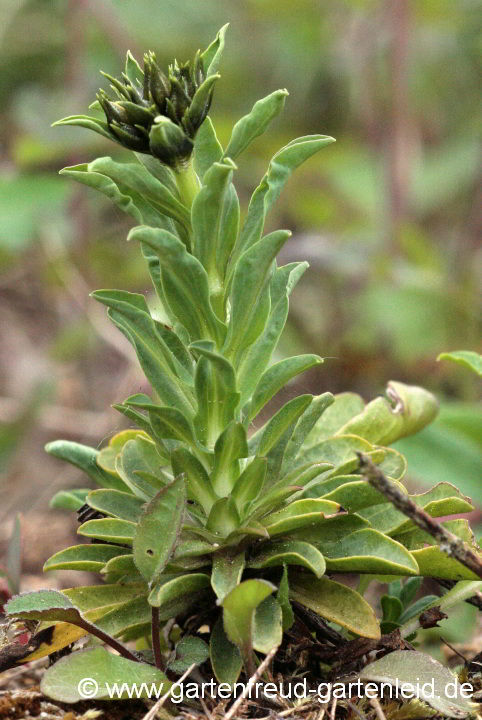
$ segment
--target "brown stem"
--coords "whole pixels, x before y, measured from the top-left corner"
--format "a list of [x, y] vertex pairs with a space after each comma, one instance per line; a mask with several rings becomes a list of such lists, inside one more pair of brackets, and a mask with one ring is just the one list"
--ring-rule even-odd
[[161, 651], [159, 629], [159, 608], [152, 606], [151, 623], [152, 645], [156, 667], [160, 670], [164, 671], [165, 669]]
[[114, 649], [123, 657], [136, 662], [140, 662], [139, 658], [132, 652], [115, 638], [105, 632], [97, 626], [85, 620], [79, 620], [75, 624], [101, 640], [103, 642]]
[[465, 547], [462, 541], [444, 528], [438, 521], [433, 518], [424, 510], [416, 505], [409, 497], [405, 495], [388, 480], [380, 469], [372, 463], [370, 459], [361, 453], [357, 453], [361, 473], [370, 484], [383, 495], [400, 511], [412, 520], [418, 527], [427, 532], [435, 538], [441, 550], [451, 557], [455, 559], [470, 570], [480, 578], [482, 578], [482, 563], [475, 553]]

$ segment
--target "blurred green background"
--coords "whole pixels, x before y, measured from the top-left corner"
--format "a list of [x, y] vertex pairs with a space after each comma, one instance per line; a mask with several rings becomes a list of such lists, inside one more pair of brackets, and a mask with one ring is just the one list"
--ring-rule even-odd
[[124, 156], [119, 147], [83, 129], [49, 127], [59, 117], [84, 112], [103, 82], [98, 69], [119, 75], [127, 47], [141, 60], [143, 51], [153, 49], [164, 67], [175, 57], [184, 61], [210, 42], [221, 25], [231, 23], [211, 115], [221, 140], [227, 141], [232, 124], [259, 98], [282, 86], [290, 92], [283, 117], [240, 158], [236, 184], [244, 208], [275, 150], [295, 136], [322, 132], [338, 140], [304, 166], [289, 183], [267, 228], [290, 227], [294, 235], [281, 260], [308, 259], [311, 266], [292, 297], [290, 321], [284, 334], [279, 354], [311, 351], [330, 359], [314, 374], [307, 374], [289, 392], [353, 390], [372, 400], [391, 379], [423, 385], [436, 393], [442, 405], [439, 420], [417, 437], [398, 444], [408, 457], [411, 476], [420, 488], [444, 480], [455, 483], [482, 507], [480, 385], [477, 378], [455, 364], [435, 362], [442, 350], [478, 349], [481, 266], [480, 228], [481, 169], [478, 133], [482, 2], [472, 0], [190, 0], [0, 0], [0, 442], [0, 520], [17, 512], [42, 512], [58, 486], [83, 484], [78, 473], [44, 456], [43, 443], [61, 436], [98, 446], [123, 421], [109, 405], [147, 387], [127, 343], [87, 293], [106, 286], [146, 292], [151, 287], [138, 249], [124, 242], [130, 221], [103, 198], [56, 175], [64, 165], [88, 161], [100, 155]]

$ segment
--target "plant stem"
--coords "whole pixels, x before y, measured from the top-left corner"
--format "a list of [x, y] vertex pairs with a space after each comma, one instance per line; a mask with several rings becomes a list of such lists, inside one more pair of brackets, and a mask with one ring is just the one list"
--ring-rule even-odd
[[161, 651], [159, 629], [159, 608], [155, 607], [152, 607], [151, 623], [152, 643], [153, 650], [154, 654], [155, 664], [158, 669], [164, 671], [165, 669]]
[[370, 484], [383, 495], [399, 510], [413, 521], [420, 528], [434, 537], [438, 543], [441, 550], [462, 564], [480, 578], [482, 578], [482, 562], [476, 554], [465, 546], [462, 540], [446, 530], [440, 523], [429, 515], [426, 511], [419, 507], [406, 495], [401, 492], [388, 480], [380, 469], [372, 463], [370, 459], [361, 453], [357, 453], [359, 460], [361, 473]]
[[[443, 596], [435, 601], [424, 610], [428, 610], [433, 607], [440, 607], [443, 611], [447, 610], [471, 597], [482, 588], [482, 581], [459, 581], [456, 585]], [[400, 633], [403, 638], [407, 637], [418, 630], [420, 626], [419, 616], [408, 621], [400, 627]]]
[[136, 662], [140, 662], [139, 658], [115, 638], [105, 632], [97, 626], [85, 620], [79, 620], [75, 624], [95, 636], [118, 652], [122, 657]]

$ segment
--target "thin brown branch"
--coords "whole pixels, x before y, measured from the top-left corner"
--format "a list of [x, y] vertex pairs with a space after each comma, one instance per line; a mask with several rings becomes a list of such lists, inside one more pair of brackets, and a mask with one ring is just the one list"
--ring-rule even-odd
[[359, 460], [361, 473], [370, 484], [383, 495], [400, 511], [414, 522], [420, 528], [431, 535], [437, 542], [441, 550], [451, 557], [455, 559], [470, 570], [481, 579], [482, 577], [482, 562], [476, 554], [464, 546], [462, 540], [446, 530], [440, 523], [429, 515], [426, 511], [419, 507], [406, 495], [401, 492], [387, 479], [382, 471], [367, 457], [361, 453], [357, 453]]
[[152, 645], [156, 667], [160, 670], [164, 671], [165, 669], [161, 651], [159, 628], [159, 607], [152, 607], [151, 623]]

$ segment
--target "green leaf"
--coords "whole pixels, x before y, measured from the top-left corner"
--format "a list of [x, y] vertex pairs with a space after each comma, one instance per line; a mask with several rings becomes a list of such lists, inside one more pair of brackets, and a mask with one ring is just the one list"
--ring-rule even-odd
[[239, 476], [239, 459], [247, 457], [249, 452], [245, 427], [241, 423], [231, 422], [217, 440], [214, 449], [214, 462], [210, 480], [214, 490], [218, 496], [223, 497], [229, 494], [234, 486]]
[[241, 352], [255, 341], [263, 332], [269, 314], [270, 304], [269, 282], [274, 269], [273, 263], [278, 253], [291, 235], [290, 231], [280, 230], [269, 234], [260, 240], [243, 254], [236, 266], [233, 279], [230, 296], [231, 308], [230, 321], [223, 351], [225, 355], [236, 363], [236, 359]]
[[143, 409], [148, 411], [150, 423], [156, 436], [161, 440], [168, 439], [172, 439], [184, 442], [195, 448], [197, 444], [194, 435], [192, 427], [185, 415], [174, 407], [162, 406], [155, 405], [152, 403], [135, 402], [130, 401], [129, 404], [135, 407]]
[[201, 339], [213, 340], [219, 348], [226, 333], [225, 325], [214, 314], [209, 297], [209, 285], [207, 273], [199, 261], [187, 251], [183, 243], [169, 232], [144, 226], [132, 229], [127, 239], [135, 239], [151, 248], [157, 255], [160, 260], [162, 288], [171, 311], [188, 331], [192, 342]]
[[171, 454], [171, 461], [174, 474], [176, 476], [184, 474], [187, 485], [187, 495], [189, 500], [193, 500], [199, 504], [203, 509], [207, 517], [208, 516], [214, 503], [218, 499], [211, 485], [208, 474], [200, 461], [185, 448], [180, 447]]
[[289, 598], [289, 591], [288, 572], [287, 565], [284, 565], [283, 574], [276, 597], [279, 604], [280, 604], [282, 611], [282, 624], [283, 632], [287, 630], [294, 624], [294, 615]]
[[293, 263], [277, 269], [274, 274], [270, 284], [271, 309], [263, 331], [257, 339], [245, 352], [239, 365], [238, 374], [239, 387], [242, 394], [241, 401], [241, 406], [251, 397], [263, 373], [268, 365], [273, 352], [276, 347], [287, 319], [289, 304], [289, 296], [293, 288], [308, 267], [308, 263]]
[[241, 521], [234, 499], [230, 496], [228, 497], [223, 497], [216, 501], [211, 510], [206, 526], [207, 530], [223, 538], [228, 536], [240, 527]]
[[247, 467], [243, 471], [237, 480], [231, 492], [232, 496], [236, 502], [239, 511], [242, 515], [243, 510], [250, 502], [255, 501], [261, 491], [266, 476], [267, 464], [267, 459], [263, 458], [255, 457]]
[[310, 576], [290, 575], [290, 595], [292, 599], [309, 608], [327, 620], [338, 624], [357, 635], [376, 639], [380, 638], [380, 628], [373, 609], [357, 592], [346, 586], [323, 577], [319, 579], [314, 579]]
[[87, 504], [94, 509], [112, 517], [136, 523], [139, 519], [144, 505], [143, 500], [130, 494], [121, 492], [114, 490], [97, 490], [89, 493], [87, 500]]
[[156, 326], [151, 316], [144, 296], [124, 291], [103, 291], [92, 292], [92, 297], [109, 307], [108, 316], [127, 338], [134, 348], [144, 373], [160, 398], [167, 405], [172, 405], [189, 416], [193, 413], [194, 401], [189, 387], [179, 380], [179, 376], [176, 371], [179, 363], [157, 331]]
[[248, 408], [247, 413], [249, 421], [252, 421], [271, 398], [291, 380], [295, 377], [309, 369], [323, 363], [323, 359], [317, 355], [307, 354], [308, 355], [295, 356], [280, 361], [268, 368], [263, 374], [260, 379]]
[[193, 159], [194, 169], [197, 175], [202, 179], [207, 171], [215, 162], [219, 162], [223, 155], [223, 149], [217, 138], [216, 133], [211, 120], [208, 115], [204, 121], [198, 131], [195, 137]]
[[270, 537], [282, 533], [286, 533], [293, 530], [297, 530], [308, 525], [312, 526], [319, 522], [323, 522], [326, 515], [334, 514], [338, 511], [340, 506], [336, 503], [324, 500], [310, 499], [302, 499], [293, 502], [278, 512], [267, 515], [261, 521], [262, 525], [268, 529]]
[[72, 490], [66, 491], [63, 490], [56, 493], [49, 502], [49, 507], [53, 509], [63, 509], [72, 511], [76, 511], [85, 504], [85, 499], [91, 490], [88, 489], [76, 489]]
[[168, 666], [169, 670], [177, 674], [181, 674], [188, 670], [193, 664], [199, 666], [209, 658], [209, 647], [205, 641], [198, 637], [192, 636], [184, 636], [177, 644], [175, 648], [175, 655], [174, 659], [169, 661]]
[[402, 544], [371, 528], [365, 528], [348, 535], [338, 542], [317, 544], [325, 557], [327, 568], [338, 572], [358, 572], [372, 574], [390, 574], [415, 575], [419, 574], [419, 568], [411, 553], [407, 551]]
[[247, 567], [258, 569], [275, 566], [292, 565], [300, 565], [310, 570], [318, 577], [323, 577], [326, 568], [325, 561], [321, 552], [312, 545], [302, 541], [287, 541], [269, 544], [265, 547], [261, 546], [261, 550], [251, 557]]
[[52, 124], [52, 127], [69, 125], [81, 127], [92, 130], [97, 133], [110, 140], [113, 140], [109, 132], [109, 131], [107, 122], [98, 119], [94, 117], [83, 115], [72, 115], [57, 121]]
[[106, 582], [113, 583], [117, 583], [119, 579], [127, 575], [132, 575], [138, 572], [134, 562], [133, 555], [129, 553], [128, 555], [118, 556], [109, 560], [101, 571], [102, 574], [105, 578]]
[[416, 602], [405, 610], [398, 620], [400, 625], [415, 617], [419, 615], [427, 608], [439, 599], [439, 596], [433, 595], [428, 595], [421, 598]]
[[[469, 512], [473, 509], [467, 498], [463, 497], [457, 488], [448, 483], [440, 483], [424, 494], [409, 496], [413, 501], [433, 517], [441, 517], [453, 514]], [[413, 522], [396, 509], [389, 502], [368, 508], [359, 511], [359, 515], [365, 518], [371, 523], [372, 527], [388, 535], [395, 535], [411, 527]]]
[[380, 599], [380, 604], [382, 609], [384, 622], [397, 622], [401, 616], [403, 611], [403, 606], [399, 598], [387, 595], [383, 595]]
[[421, 388], [391, 381], [387, 387], [387, 399], [381, 397], [369, 403], [360, 414], [351, 419], [337, 431], [338, 436], [348, 434], [357, 435], [375, 444], [388, 445], [406, 436], [416, 433], [422, 429], [434, 419], [438, 411], [438, 403], [432, 394]]
[[213, 558], [213, 562], [211, 578], [211, 585], [218, 599], [222, 601], [225, 596], [240, 583], [245, 565], [245, 557], [244, 552], [232, 553], [226, 550], [223, 554], [217, 553]]
[[343, 540], [343, 538], [352, 533], [363, 528], [368, 527], [369, 523], [358, 515], [349, 513], [338, 513], [337, 515], [327, 518], [323, 521], [311, 527], [310, 526], [290, 532], [290, 537], [297, 540], [303, 540], [315, 544], [319, 544], [321, 549], [323, 543], [332, 543]]
[[[338, 503], [347, 510], [351, 512], [355, 512], [359, 510], [386, 502], [386, 498], [364, 480], [355, 480], [359, 476], [348, 475], [346, 476], [336, 476], [326, 484], [340, 484], [337, 488], [328, 492], [324, 484], [320, 484], [318, 488], [322, 489], [321, 497]], [[393, 482], [392, 484], [405, 493], [405, 489], [398, 483]]]
[[275, 154], [270, 163], [267, 172], [251, 198], [246, 219], [230, 261], [230, 271], [233, 272], [242, 254], [260, 240], [263, 231], [265, 219], [269, 210], [278, 198], [286, 182], [293, 171], [306, 160], [324, 146], [333, 142], [334, 138], [318, 135], [313, 135], [294, 140]]
[[298, 419], [312, 402], [313, 395], [301, 395], [288, 402], [261, 428], [250, 439], [249, 444], [250, 454], [255, 452], [259, 456], [263, 456], [269, 453], [275, 446], [289, 428], [294, 430], [294, 426]]
[[335, 435], [340, 428], [344, 425], [352, 418], [362, 412], [365, 406], [364, 400], [358, 394], [345, 392], [334, 396], [334, 402], [323, 414], [316, 423], [314, 427], [307, 437], [303, 447], [309, 448]]
[[252, 651], [254, 614], [258, 606], [277, 588], [266, 580], [252, 579], [243, 582], [238, 585], [225, 596], [222, 602], [224, 628], [228, 639], [236, 645], [241, 653], [248, 675], [250, 675], [249, 669], [252, 664]]
[[[84, 649], [62, 658], [44, 673], [41, 683], [41, 690], [48, 697], [60, 702], [77, 703], [86, 697], [79, 692], [80, 682], [87, 678], [95, 682], [98, 689], [95, 697], [95, 701], [111, 699], [106, 686], [113, 687], [116, 682], [120, 689], [125, 682], [125, 689], [122, 697], [128, 698], [127, 690], [134, 684], [138, 685], [141, 697], [148, 697], [153, 684], [159, 691], [159, 696], [168, 691], [172, 684], [161, 671], [151, 665], [145, 663], [135, 662], [110, 653], [102, 648]], [[96, 687], [90, 684], [89, 688]]]
[[136, 527], [136, 523], [126, 521], [115, 518], [103, 518], [99, 519], [90, 520], [82, 524], [77, 530], [77, 534], [87, 537], [101, 540], [107, 542], [122, 544], [131, 544], [133, 539]]
[[163, 578], [152, 590], [148, 598], [149, 604], [154, 607], [162, 607], [168, 603], [184, 595], [189, 595], [197, 592], [210, 585], [210, 579], [209, 575], [198, 573], [191, 573], [168, 579], [168, 577]]
[[139, 436], [142, 436], [149, 440], [150, 439], [149, 435], [141, 430], [129, 429], [117, 433], [109, 439], [109, 442], [107, 447], [102, 448], [97, 458], [97, 463], [101, 468], [110, 473], [117, 475], [116, 466], [116, 458], [118, 454], [120, 454], [125, 444], [130, 440], [135, 439]]
[[178, 542], [186, 503], [186, 488], [184, 478], [180, 477], [159, 492], [147, 506], [137, 527], [134, 539], [134, 560], [137, 567], [145, 579], [149, 582], [155, 583], [172, 555]]
[[283, 633], [282, 620], [282, 609], [280, 605], [274, 597], [269, 596], [257, 607], [254, 615], [253, 632], [253, 649], [259, 652], [267, 654], [272, 650], [281, 645]]
[[56, 590], [41, 590], [39, 591], [23, 593], [14, 597], [8, 601], [5, 607], [5, 611], [6, 615], [12, 618], [24, 619], [42, 621], [44, 620], [77, 623], [81, 617], [79, 609], [74, 606], [68, 597]]
[[62, 594], [66, 595], [73, 604], [82, 612], [87, 612], [91, 610], [123, 604], [125, 602], [145, 593], [146, 587], [144, 583], [140, 583], [127, 585], [116, 584], [88, 586], [63, 590]]
[[449, 360], [465, 367], [471, 370], [480, 376], [482, 376], [482, 355], [476, 352], [463, 350], [461, 351], [457, 351], [442, 353], [437, 357], [437, 361], [445, 360]]
[[162, 473], [161, 466], [163, 462], [157, 453], [154, 443], [139, 436], [134, 440], [129, 440], [124, 446], [121, 453], [116, 458], [116, 470], [128, 487], [132, 489], [135, 494], [145, 500], [150, 500], [158, 490], [165, 486], [167, 478]]
[[117, 163], [109, 157], [101, 157], [88, 164], [88, 171], [102, 175], [109, 178], [122, 188], [127, 188], [129, 192], [135, 193], [135, 198], [141, 197], [146, 202], [152, 205], [156, 210], [178, 222], [186, 229], [190, 230], [190, 214], [187, 208], [158, 180], [142, 165], [138, 163]]
[[126, 491], [126, 486], [120, 479], [102, 470], [97, 464], [97, 459], [99, 455], [99, 451], [93, 448], [73, 442], [64, 440], [57, 440], [46, 445], [45, 449], [47, 453], [55, 457], [70, 463], [83, 471], [98, 484], [103, 487]]
[[226, 683], [233, 686], [240, 674], [243, 662], [239, 651], [235, 644], [231, 642], [225, 632], [222, 617], [220, 616], [215, 624], [211, 634], [210, 647], [210, 656], [211, 662], [216, 679], [220, 683]]
[[[408, 659], [407, 651], [397, 650], [367, 665], [359, 673], [360, 679], [365, 682], [387, 683], [401, 687], [411, 685], [422, 689], [421, 698], [437, 711], [442, 716], [459, 719], [474, 713], [476, 705], [461, 695], [460, 684], [455, 675], [429, 655], [418, 651], [411, 651]], [[426, 682], [429, 686], [429, 691], [423, 694], [423, 687]]]
[[[420, 575], [428, 577], [437, 577], [452, 580], [474, 580], [479, 579], [477, 575], [453, 558], [449, 556], [438, 547], [432, 546], [416, 550], [412, 550], [411, 554], [417, 563], [420, 569]], [[482, 559], [480, 553], [476, 554]]]
[[280, 114], [284, 107], [285, 100], [289, 93], [286, 89], [281, 89], [272, 93], [266, 97], [256, 102], [250, 113], [239, 120], [234, 126], [229, 143], [224, 153], [224, 157], [228, 157], [233, 160], [245, 150], [255, 138], [263, 134], [271, 122]]
[[311, 403], [305, 411], [298, 421], [292, 436], [289, 441], [286, 448], [283, 460], [282, 471], [288, 470], [296, 459], [306, 438], [327, 408], [334, 403], [334, 397], [331, 393], [327, 392], [321, 395], [314, 397]]
[[163, 185], [167, 187], [170, 192], [179, 200], [180, 195], [173, 171], [166, 165], [156, 158], [149, 154], [134, 152], [135, 155], [139, 161], [148, 171], [152, 175]]
[[224, 284], [225, 267], [237, 237], [239, 222], [239, 204], [237, 196], [231, 183], [233, 172], [237, 167], [229, 158], [219, 162], [214, 163], [207, 171], [203, 179], [203, 186], [195, 198], [192, 207], [193, 247], [193, 253], [201, 263], [207, 272], [211, 298], [213, 305], [217, 310], [219, 315], [223, 314]]
[[208, 77], [216, 73], [219, 67], [224, 47], [225, 39], [225, 34], [230, 23], [226, 23], [219, 31], [215, 39], [201, 55], [202, 60], [206, 77]]
[[236, 378], [234, 369], [227, 359], [214, 352], [214, 343], [199, 342], [191, 345], [191, 350], [196, 354], [201, 356], [196, 365], [195, 378], [195, 385], [198, 407], [198, 411], [194, 419], [194, 424], [198, 439], [208, 447], [212, 449], [220, 434], [235, 417], [235, 411], [239, 403], [240, 396], [236, 388]]
[[96, 572], [101, 571], [108, 561], [117, 556], [128, 554], [131, 551], [127, 548], [105, 544], [88, 544], [86, 545], [78, 545], [67, 548], [55, 554], [48, 559], [44, 565], [44, 571], [51, 570], [69, 569]]

